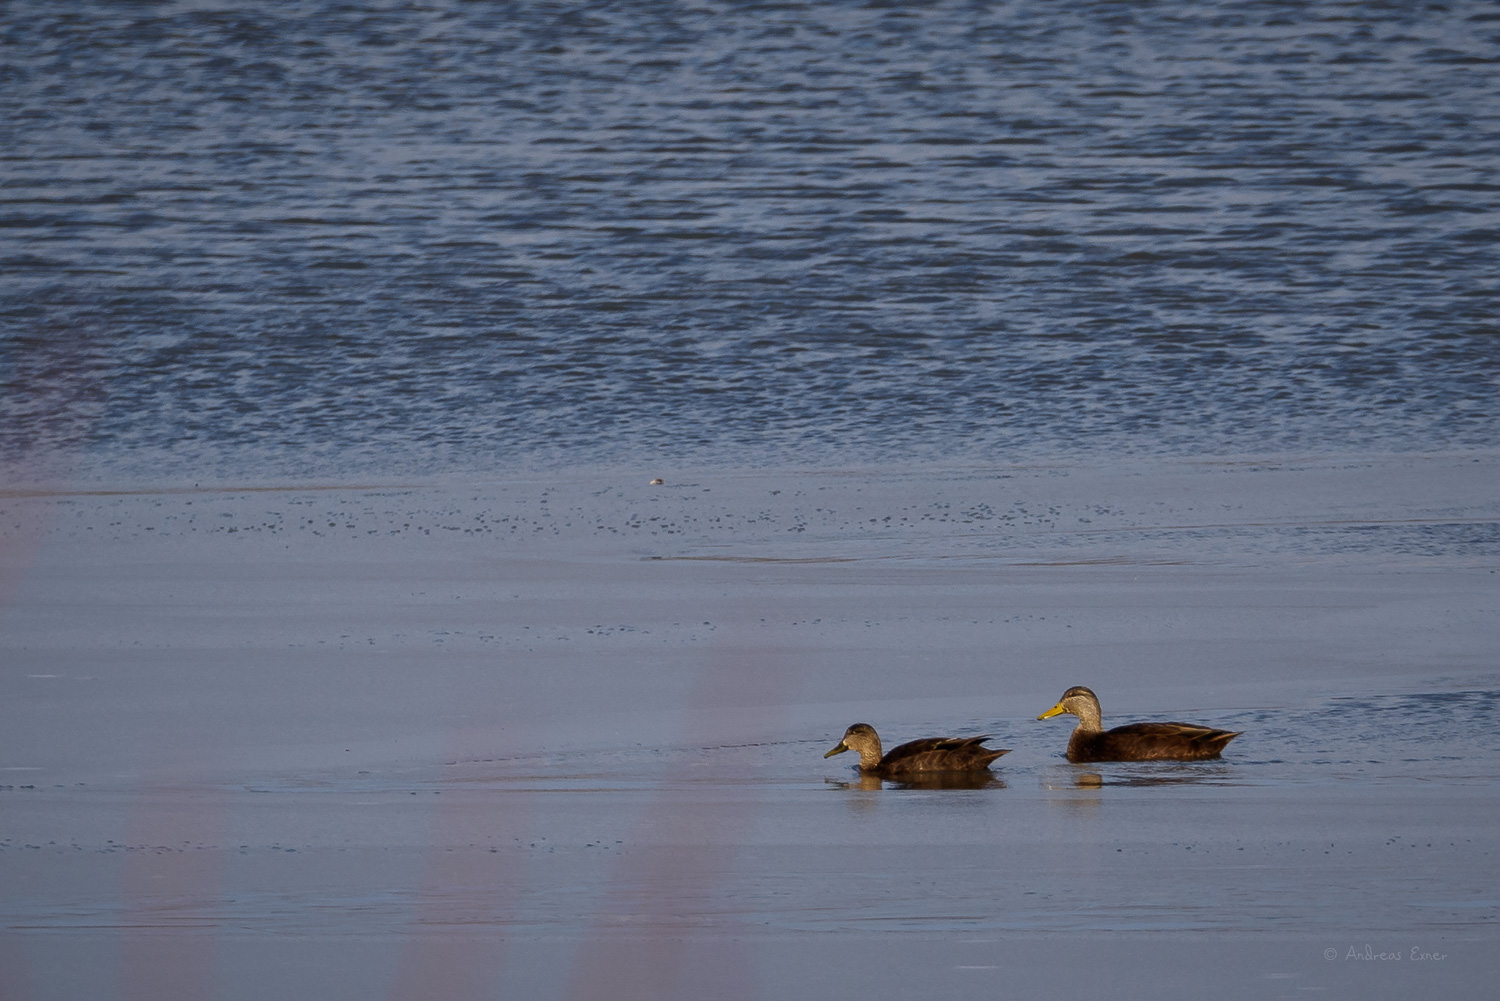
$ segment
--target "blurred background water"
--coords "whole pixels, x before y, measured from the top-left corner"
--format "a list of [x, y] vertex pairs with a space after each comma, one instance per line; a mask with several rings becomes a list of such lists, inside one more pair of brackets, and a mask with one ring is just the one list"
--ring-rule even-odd
[[50, 0], [0, 4], [0, 456], [38, 476], [352, 476], [626, 462], [811, 464], [1120, 454], [1442, 449], [1493, 446], [1500, 372], [1500, 8], [1489, 2], [976, 3], [430, 2], [96, 3]]

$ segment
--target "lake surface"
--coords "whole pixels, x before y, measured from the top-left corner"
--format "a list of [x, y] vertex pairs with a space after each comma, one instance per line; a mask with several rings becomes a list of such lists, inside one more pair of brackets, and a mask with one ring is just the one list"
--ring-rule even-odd
[[[1096, 996], [1101, 977], [1125, 997], [1176, 991], [1236, 999], [1479, 996], [1496, 980], [1500, 900], [1488, 875], [1500, 850], [1500, 677], [1495, 668], [1499, 505], [1492, 457], [1414, 457], [1293, 464], [1168, 461], [933, 471], [708, 472], [652, 487], [639, 475], [596, 470], [415, 485], [43, 491], [0, 498], [0, 697], [0, 996], [30, 1001], [188, 997], [400, 999], [792, 998]], [[1068, 764], [1062, 756], [1072, 720], [1035, 718], [1077, 682], [1099, 691], [1108, 723], [1171, 718], [1242, 731], [1219, 762]], [[822, 757], [851, 722], [872, 722], [890, 744], [926, 735], [989, 733], [1006, 754], [983, 787], [926, 789], [859, 780], [845, 760]], [[39, 533], [46, 540], [17, 574], [17, 554]]]
[[[49, 998], [977, 998], [1209, 993], [1218, 998], [1480, 996], [1495, 983], [1500, 789], [1497, 436], [1500, 362], [1500, 12], [1493, 3], [336, 3], [53, 3], [0, 7], [0, 997]], [[1068, 725], [1034, 717], [1078, 682], [1099, 690], [1108, 722], [1172, 717], [1245, 731], [1219, 763], [1077, 767], [1062, 760]], [[1010, 750], [983, 789], [910, 789], [866, 783], [823, 752], [857, 719], [889, 738], [985, 731]]]
[[33, 478], [316, 476], [654, 462], [769, 464], [1173, 452], [1428, 450], [1495, 441], [1500, 206], [1500, 15], [1491, 4], [773, 3], [95, 4], [57, 0], [0, 14], [0, 455]]

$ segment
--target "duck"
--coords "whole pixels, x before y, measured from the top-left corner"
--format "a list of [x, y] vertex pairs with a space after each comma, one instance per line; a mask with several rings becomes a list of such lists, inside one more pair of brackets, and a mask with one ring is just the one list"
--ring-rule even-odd
[[1074, 686], [1067, 690], [1056, 704], [1037, 718], [1042, 720], [1066, 713], [1075, 715], [1079, 721], [1069, 740], [1066, 756], [1070, 762], [1168, 760], [1185, 761], [1217, 759], [1227, 744], [1242, 733], [1177, 722], [1151, 722], [1127, 724], [1106, 731], [1102, 729], [1100, 703], [1095, 693], [1085, 686]]
[[923, 738], [899, 745], [887, 753], [883, 753], [880, 738], [873, 727], [864, 723], [857, 723], [848, 727], [839, 743], [825, 754], [825, 759], [852, 749], [860, 755], [859, 769], [861, 773], [877, 777], [897, 779], [943, 772], [984, 772], [1000, 756], [1009, 753], [1009, 749], [995, 749], [983, 746], [989, 735], [964, 738], [944, 737]]

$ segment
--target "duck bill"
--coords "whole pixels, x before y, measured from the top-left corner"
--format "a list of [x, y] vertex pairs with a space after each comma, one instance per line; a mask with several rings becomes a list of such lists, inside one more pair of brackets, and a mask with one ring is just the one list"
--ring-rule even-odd
[[825, 759], [849, 750], [848, 746], [842, 742], [824, 754]]
[[1036, 718], [1039, 720], [1044, 720], [1064, 713], [1068, 710], [1060, 703], [1055, 705]]

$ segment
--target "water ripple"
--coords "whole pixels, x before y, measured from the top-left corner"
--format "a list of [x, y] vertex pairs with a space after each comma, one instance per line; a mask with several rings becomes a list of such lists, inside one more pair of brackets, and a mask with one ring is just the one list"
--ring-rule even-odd
[[4, 161], [0, 169], [0, 453], [13, 461], [67, 451], [127, 471], [262, 464], [286, 473], [477, 467], [670, 455], [702, 461], [963, 456], [986, 460], [1029, 452], [1420, 448], [1493, 443], [1500, 348], [1493, 246], [1500, 227], [1500, 35], [1488, 4], [1133, 7], [1104, 3], [1053, 5], [598, 4], [584, 12], [550, 4], [118, 6], [58, 1], [0, 29]]

